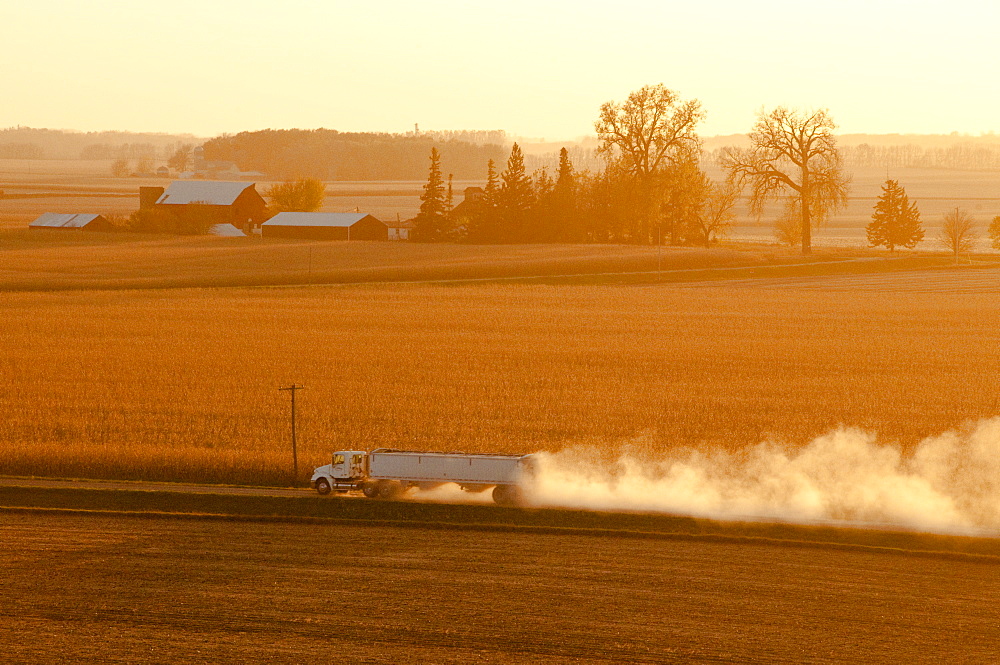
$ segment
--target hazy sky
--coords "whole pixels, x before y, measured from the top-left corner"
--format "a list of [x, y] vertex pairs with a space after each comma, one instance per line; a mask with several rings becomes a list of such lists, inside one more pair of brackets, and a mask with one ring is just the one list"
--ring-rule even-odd
[[416, 122], [423, 129], [504, 129], [515, 135], [564, 140], [592, 132], [599, 105], [646, 84], [663, 83], [687, 98], [700, 98], [709, 114], [702, 135], [746, 132], [760, 106], [829, 107], [842, 132], [931, 133], [1000, 131], [999, 39], [1000, 1], [921, 2], [912, 0], [765, 0], [617, 1], [511, 0], [496, 3], [377, 0], [361, 2], [186, 0], [156, 2], [0, 1], [0, 91], [0, 126], [183, 132], [205, 135], [266, 128], [325, 127], [348, 131], [409, 131]]

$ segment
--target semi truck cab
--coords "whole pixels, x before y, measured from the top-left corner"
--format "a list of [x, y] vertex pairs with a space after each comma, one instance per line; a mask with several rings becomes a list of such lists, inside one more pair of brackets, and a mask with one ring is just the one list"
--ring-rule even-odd
[[326, 494], [334, 490], [342, 492], [357, 489], [359, 481], [363, 480], [367, 475], [367, 451], [338, 451], [333, 454], [331, 463], [320, 467], [316, 468], [310, 482], [311, 487], [315, 489], [321, 494]]
[[365, 477], [365, 460], [367, 456], [367, 451], [339, 451], [333, 454], [330, 476], [336, 479], [355, 479]]

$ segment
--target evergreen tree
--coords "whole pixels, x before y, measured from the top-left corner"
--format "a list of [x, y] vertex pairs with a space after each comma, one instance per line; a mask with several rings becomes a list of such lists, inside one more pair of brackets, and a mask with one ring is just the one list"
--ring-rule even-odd
[[904, 188], [899, 186], [898, 181], [889, 179], [882, 187], [883, 191], [875, 205], [871, 223], [866, 228], [868, 241], [871, 246], [886, 246], [891, 252], [901, 246], [911, 249], [924, 238], [924, 233], [920, 220], [920, 214], [915, 203], [910, 203]]
[[423, 186], [424, 192], [420, 197], [421, 201], [420, 210], [414, 221], [414, 239], [423, 242], [433, 242], [446, 240], [448, 235], [448, 222], [444, 183], [440, 166], [440, 154], [436, 148], [432, 148], [430, 158], [431, 162], [427, 183]]
[[481, 205], [476, 212], [469, 220], [466, 237], [469, 242], [480, 243], [494, 243], [499, 241], [499, 232], [497, 218], [497, 210], [499, 190], [499, 182], [494, 160], [490, 159], [488, 163], [487, 181], [485, 187]]
[[527, 234], [527, 216], [533, 202], [532, 184], [525, 171], [523, 154], [518, 144], [514, 142], [508, 162], [507, 168], [501, 175], [501, 183], [498, 195], [499, 235], [499, 242], [522, 242]]
[[498, 204], [499, 184], [498, 177], [494, 160], [490, 159], [488, 163], [487, 183], [484, 189], [484, 199], [488, 206], [495, 208]]
[[554, 215], [555, 209], [555, 182], [544, 166], [534, 172], [532, 179], [534, 183], [534, 203], [527, 217], [527, 224], [524, 230], [523, 240], [531, 242], [557, 242], [558, 228]]
[[581, 239], [582, 234], [578, 224], [577, 201], [577, 187], [576, 176], [567, 149], [562, 147], [559, 154], [559, 165], [552, 198], [552, 214], [555, 238], [560, 241], [577, 241]]
[[453, 182], [453, 174], [449, 174], [447, 184], [446, 205], [445, 205], [447, 213], [451, 213], [454, 207]]

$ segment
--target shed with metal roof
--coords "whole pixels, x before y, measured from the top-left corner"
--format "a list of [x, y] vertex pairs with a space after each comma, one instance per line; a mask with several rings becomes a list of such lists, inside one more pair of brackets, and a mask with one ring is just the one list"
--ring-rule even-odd
[[326, 240], [355, 240], [386, 241], [389, 235], [387, 225], [370, 214], [358, 213], [281, 212], [262, 224], [262, 237]]
[[44, 213], [29, 224], [29, 229], [61, 229], [95, 231], [111, 231], [115, 228], [106, 218], [99, 214], [69, 213]]

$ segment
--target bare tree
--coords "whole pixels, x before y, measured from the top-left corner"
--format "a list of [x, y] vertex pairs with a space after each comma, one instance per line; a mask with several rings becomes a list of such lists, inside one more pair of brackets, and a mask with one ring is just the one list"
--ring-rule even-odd
[[189, 162], [192, 160], [192, 156], [193, 144], [181, 144], [168, 160], [167, 165], [179, 172], [185, 171]]
[[601, 143], [598, 152], [614, 160], [621, 160], [626, 170], [635, 176], [645, 179], [661, 171], [667, 166], [682, 161], [700, 150], [700, 142], [694, 129], [705, 115], [698, 100], [682, 101], [677, 93], [659, 84], [645, 87], [631, 93], [624, 103], [607, 102], [601, 106], [599, 119], [594, 125]]
[[707, 197], [701, 220], [702, 228], [705, 234], [706, 243], [710, 244], [716, 241], [720, 235], [725, 235], [733, 224], [735, 217], [735, 207], [741, 191], [732, 183], [726, 182], [721, 183], [709, 182]]
[[802, 235], [801, 227], [802, 223], [800, 207], [797, 201], [792, 197], [788, 197], [783, 206], [782, 211], [776, 219], [773, 226], [774, 235], [781, 243], [790, 247], [800, 246]]
[[768, 113], [761, 111], [750, 137], [751, 148], [726, 148], [720, 162], [728, 171], [730, 181], [751, 189], [750, 204], [751, 213], [760, 216], [767, 201], [783, 198], [791, 194], [800, 209], [803, 254], [811, 253], [811, 232], [813, 225], [818, 225], [833, 211], [846, 204], [849, 179], [843, 172], [842, 161], [832, 131], [836, 126], [825, 109], [809, 112], [801, 112], [779, 107]]
[[119, 178], [128, 176], [130, 172], [129, 163], [128, 159], [122, 157], [114, 160], [111, 166], [111, 171], [112, 175]]
[[940, 243], [954, 253], [956, 263], [960, 253], [967, 252], [973, 248], [978, 237], [974, 219], [966, 211], [956, 208], [955, 210], [944, 215], [944, 223], [938, 239]]
[[701, 145], [694, 128], [705, 117], [698, 100], [683, 101], [676, 92], [659, 83], [633, 91], [623, 103], [609, 102], [602, 105], [595, 127], [601, 144], [597, 151], [607, 162], [604, 176], [612, 194], [612, 206], [619, 223], [612, 223], [619, 238], [631, 242], [646, 243], [656, 241], [658, 228], [665, 223], [675, 231], [671, 232], [672, 243], [679, 238], [677, 231], [687, 224], [686, 218], [692, 207], [681, 206], [687, 212], [669, 211], [690, 197], [676, 189], [687, 180], [676, 176], [689, 172], [688, 164], [697, 164]]

